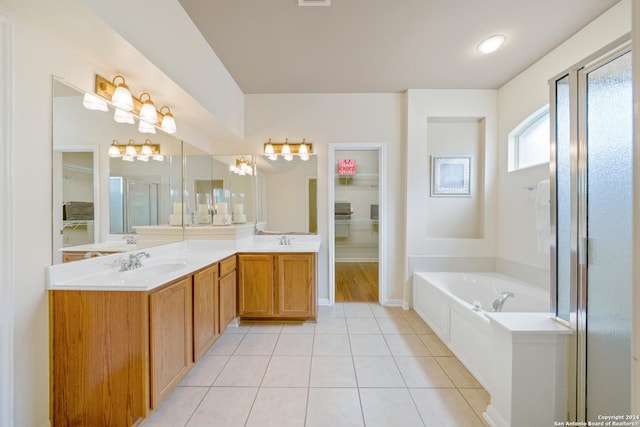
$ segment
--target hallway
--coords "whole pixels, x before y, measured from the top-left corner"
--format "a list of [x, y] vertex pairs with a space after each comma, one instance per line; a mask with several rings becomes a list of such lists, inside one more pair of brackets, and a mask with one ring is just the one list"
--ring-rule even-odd
[[378, 262], [337, 262], [335, 265], [335, 298], [336, 302], [378, 302]]

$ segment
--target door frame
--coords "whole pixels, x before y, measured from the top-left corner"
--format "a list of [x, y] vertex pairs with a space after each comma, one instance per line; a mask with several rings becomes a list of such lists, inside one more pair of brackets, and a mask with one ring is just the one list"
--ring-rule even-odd
[[386, 164], [387, 160], [386, 153], [386, 144], [379, 143], [360, 142], [362, 143], [328, 143], [328, 214], [329, 218], [328, 237], [329, 272], [329, 304], [334, 306], [335, 302], [335, 190], [336, 165], [335, 151], [378, 151], [378, 193], [379, 199], [378, 228], [378, 302], [383, 306], [386, 302], [387, 288], [385, 280], [386, 274], [386, 255], [385, 251], [387, 235], [386, 218]]
[[0, 190], [5, 201], [0, 209], [0, 251], [2, 255], [0, 259], [0, 425], [14, 425], [15, 415], [15, 376], [14, 341], [15, 321], [13, 251], [13, 213], [11, 208], [13, 204], [13, 132], [13, 78], [12, 55], [13, 38], [12, 23], [4, 16], [0, 14], [0, 160]]

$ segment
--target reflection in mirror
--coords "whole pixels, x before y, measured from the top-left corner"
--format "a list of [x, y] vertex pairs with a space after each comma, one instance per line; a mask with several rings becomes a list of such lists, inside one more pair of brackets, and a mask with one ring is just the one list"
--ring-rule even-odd
[[[87, 110], [83, 105], [84, 93], [54, 77], [53, 82], [53, 183], [52, 190], [53, 216], [53, 264], [92, 256], [135, 249], [133, 234], [138, 224], [169, 224], [172, 206], [175, 200], [182, 202], [181, 182], [182, 168], [181, 150], [182, 142], [160, 130], [154, 135], [138, 133], [137, 126], [115, 122], [112, 108], [108, 112]], [[119, 157], [110, 158], [108, 153], [114, 139], [124, 148], [130, 140], [141, 146], [147, 139], [160, 150], [154, 154], [164, 156], [163, 161], [148, 158], [146, 162], [137, 158], [129, 162]], [[177, 225], [182, 225], [181, 216]]]
[[307, 162], [296, 157], [291, 161], [287, 161], [280, 157], [274, 161], [259, 156], [256, 161], [257, 167], [257, 183], [258, 207], [257, 218], [258, 224], [265, 223], [262, 229], [266, 232], [303, 233], [317, 234], [317, 159], [313, 154]]

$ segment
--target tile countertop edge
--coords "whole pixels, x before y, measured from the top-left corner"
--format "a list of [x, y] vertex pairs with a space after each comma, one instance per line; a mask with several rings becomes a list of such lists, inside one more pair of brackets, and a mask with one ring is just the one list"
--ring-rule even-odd
[[[185, 268], [161, 275], [154, 275], [152, 279], [141, 277], [126, 284], [116, 284], [118, 280], [117, 276], [109, 283], [104, 283], [109, 275], [118, 275], [117, 269], [123, 254], [107, 255], [75, 262], [59, 264], [47, 267], [46, 272], [46, 290], [60, 290], [137, 291], [150, 291], [165, 284], [193, 273], [205, 267], [235, 254], [250, 252], [275, 253], [282, 252], [293, 253], [298, 252], [302, 253], [319, 252], [320, 241], [313, 241], [289, 245], [266, 245], [258, 243], [244, 244], [234, 248], [221, 248], [217, 242], [209, 244], [205, 241], [194, 243], [190, 241], [176, 243], [148, 248], [143, 251], [150, 253], [151, 257], [143, 260], [143, 265], [155, 265], [182, 259], [186, 261]], [[144, 273], [144, 267], [132, 271]]]

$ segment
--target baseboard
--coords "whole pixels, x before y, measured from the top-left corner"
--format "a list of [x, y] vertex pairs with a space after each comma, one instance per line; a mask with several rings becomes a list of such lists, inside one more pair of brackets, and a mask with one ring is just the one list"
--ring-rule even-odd
[[318, 299], [317, 300], [317, 305], [320, 306], [331, 306], [329, 299], [324, 298], [320, 298]]
[[398, 299], [388, 299], [384, 301], [382, 305], [388, 307], [400, 307], [404, 308], [405, 304], [406, 303], [402, 300]]
[[488, 423], [490, 427], [510, 427], [509, 423], [505, 420], [495, 408], [490, 404], [486, 409], [486, 410], [482, 415], [484, 420]]

